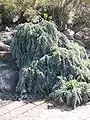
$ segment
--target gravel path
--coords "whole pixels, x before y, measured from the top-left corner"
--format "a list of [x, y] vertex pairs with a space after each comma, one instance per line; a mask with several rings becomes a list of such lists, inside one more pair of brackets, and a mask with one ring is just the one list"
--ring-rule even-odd
[[24, 103], [23, 101], [19, 101], [18, 103], [18, 101], [12, 102], [8, 101], [8, 105], [6, 101], [4, 101], [0, 100], [0, 104], [2, 101], [3, 105], [5, 103], [7, 104], [1, 107], [0, 108], [0, 120], [56, 120], [54, 119], [59, 120], [90, 120], [90, 103], [86, 104], [88, 105], [81, 106], [77, 108], [74, 110], [68, 109], [67, 110], [65, 106], [63, 106], [58, 108], [56, 107], [52, 107], [54, 106], [50, 103], [47, 103], [43, 101], [39, 101], [31, 103]]

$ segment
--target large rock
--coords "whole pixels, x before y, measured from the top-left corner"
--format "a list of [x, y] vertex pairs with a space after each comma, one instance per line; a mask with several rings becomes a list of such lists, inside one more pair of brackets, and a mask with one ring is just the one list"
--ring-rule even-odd
[[14, 92], [19, 78], [19, 72], [16, 70], [14, 70], [5, 64], [0, 64], [0, 91], [3, 92]]
[[10, 51], [10, 46], [5, 44], [4, 43], [0, 41], [0, 51]]
[[85, 38], [84, 36], [85, 40], [90, 40], [90, 28], [88, 28], [86, 27], [81, 30], [84, 32], [85, 36]]
[[82, 46], [89, 50], [90, 50], [90, 28], [86, 27], [83, 27], [80, 31], [76, 32], [75, 33], [76, 29], [75, 31], [70, 29], [69, 28], [64, 31], [64, 33], [68, 38], [69, 40], [73, 40]]
[[74, 31], [70, 29], [66, 29], [64, 32], [64, 33], [68, 38], [69, 40], [73, 40], [74, 38], [73, 37], [75, 32]]
[[[16, 33], [16, 30], [14, 28], [8, 28], [7, 26], [5, 28], [2, 28], [1, 32], [0, 32], [0, 41], [6, 44], [10, 45], [11, 41], [12, 38], [15, 34]], [[2, 26], [3, 27], [3, 26]]]
[[11, 53], [7, 51], [0, 51], [0, 60], [10, 60], [11, 58]]
[[85, 35], [84, 36], [84, 32], [80, 31], [78, 32], [75, 34], [74, 33], [74, 38], [78, 40], [83, 40]]

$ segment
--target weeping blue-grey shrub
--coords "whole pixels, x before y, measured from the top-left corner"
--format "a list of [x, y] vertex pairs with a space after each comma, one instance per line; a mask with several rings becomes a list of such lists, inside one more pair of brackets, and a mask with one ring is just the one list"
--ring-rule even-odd
[[[88, 58], [86, 51], [83, 47], [72, 41], [68, 40], [68, 38], [62, 33], [60, 33], [54, 23], [46, 21], [43, 21], [37, 24], [30, 23], [26, 23], [19, 27], [15, 37], [13, 39], [11, 45], [12, 58], [16, 59], [16, 61], [17, 65], [20, 70], [19, 77], [19, 81], [17, 85], [16, 91], [21, 99], [36, 99], [49, 97], [51, 99], [60, 102], [63, 100], [63, 102], [66, 102], [67, 96], [66, 98], [66, 93], [68, 89], [65, 88], [66, 83], [69, 82], [73, 84], [72, 80], [76, 80], [77, 82], [75, 83], [79, 84], [77, 83], [83, 82], [82, 84], [86, 83], [86, 84], [90, 82], [90, 70], [85, 63], [85, 61], [89, 61]], [[77, 89], [74, 90], [70, 88], [68, 96], [72, 99], [68, 102], [74, 102], [73, 106], [76, 106], [77, 104], [81, 104], [82, 100], [79, 103], [78, 100], [76, 99], [80, 99], [84, 97], [82, 97], [83, 91], [79, 94]], [[75, 93], [75, 97], [77, 97], [78, 98], [73, 100], [73, 92]], [[63, 80], [64, 82], [65, 80], [65, 85], [61, 84]], [[81, 92], [84, 88], [84, 85], [80, 90]], [[60, 91], [63, 89], [62, 96], [60, 92]], [[73, 88], [76, 88], [77, 85], [74, 87], [72, 84]], [[87, 98], [90, 98], [87, 94]], [[52, 88], [56, 87], [55, 88], [55, 89]], [[85, 91], [87, 90], [86, 88]], [[71, 96], [69, 95], [72, 94]]]

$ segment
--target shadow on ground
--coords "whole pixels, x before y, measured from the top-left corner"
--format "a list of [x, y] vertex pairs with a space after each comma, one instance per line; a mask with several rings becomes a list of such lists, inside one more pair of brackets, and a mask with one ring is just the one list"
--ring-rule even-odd
[[[24, 103], [29, 104], [27, 103], [32, 103], [32, 104], [36, 102], [40, 102], [42, 105], [41, 101], [44, 101], [43, 104], [46, 103], [47, 104], [47, 108], [48, 110], [51, 109], [61, 109], [59, 110], [63, 112], [66, 111], [71, 111], [72, 109], [72, 108], [67, 106], [67, 105], [62, 104], [58, 104], [52, 101], [49, 101], [41, 99], [39, 100], [23, 100]], [[0, 92], [0, 108], [12, 103], [12, 102], [19, 101], [21, 101], [17, 99], [16, 94], [17, 93], [10, 93], [4, 92]]]

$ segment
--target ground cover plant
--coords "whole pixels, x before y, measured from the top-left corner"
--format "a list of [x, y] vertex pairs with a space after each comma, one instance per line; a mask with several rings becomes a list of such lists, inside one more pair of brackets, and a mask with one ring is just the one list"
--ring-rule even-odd
[[88, 54], [84, 48], [73, 41], [71, 41], [62, 33], [57, 30], [57, 26], [53, 22], [49, 22], [45, 20], [42, 20], [42, 21], [36, 24], [31, 23], [33, 22], [23, 24], [19, 27], [16, 29], [18, 29], [15, 36], [12, 40], [11, 45], [12, 58], [16, 60], [17, 67], [20, 69], [19, 76], [19, 80], [16, 88], [17, 96], [20, 99], [31, 99], [48, 98], [52, 100], [56, 101], [60, 103], [65, 103], [68, 105], [72, 105], [73, 108], [77, 107], [76, 106], [86, 102], [90, 100], [90, 66], [89, 68], [90, 61], [88, 58]]

